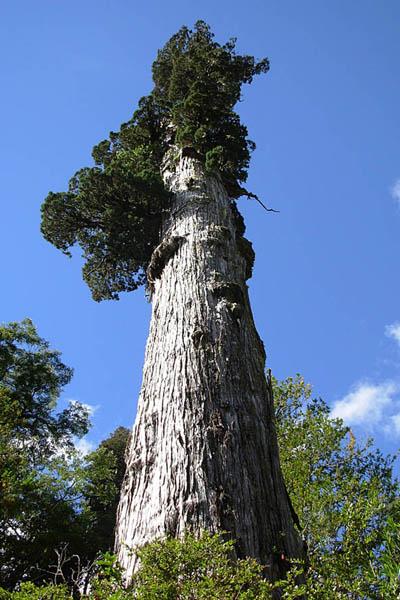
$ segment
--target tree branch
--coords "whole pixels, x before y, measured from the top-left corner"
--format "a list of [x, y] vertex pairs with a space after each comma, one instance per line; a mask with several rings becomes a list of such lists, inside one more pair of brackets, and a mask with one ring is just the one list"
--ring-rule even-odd
[[271, 212], [278, 213], [281, 211], [272, 208], [268, 208], [259, 198], [256, 194], [249, 192], [244, 188], [240, 187], [240, 191], [242, 194], [250, 199], [255, 199], [267, 212]]

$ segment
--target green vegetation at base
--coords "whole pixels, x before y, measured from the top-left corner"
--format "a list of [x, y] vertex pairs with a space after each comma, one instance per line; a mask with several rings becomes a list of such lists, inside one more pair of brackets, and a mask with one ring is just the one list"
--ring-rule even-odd
[[[305, 588], [297, 584], [295, 580], [296, 569], [284, 582], [270, 583], [263, 578], [263, 567], [253, 559], [239, 560], [232, 559], [233, 541], [223, 541], [219, 535], [214, 535], [204, 532], [200, 539], [188, 533], [182, 541], [173, 538], [156, 541], [138, 551], [141, 561], [141, 566], [129, 588], [123, 588], [121, 572], [112, 555], [108, 554], [98, 561], [95, 567], [90, 592], [81, 596], [82, 600], [225, 600], [269, 600], [274, 597], [273, 593], [278, 590], [286, 594], [284, 597], [291, 600], [302, 596]], [[47, 600], [63, 600], [71, 597], [65, 586], [56, 586], [52, 585], [37, 588], [32, 584], [23, 584], [21, 591], [15, 592], [0, 591], [0, 600], [25, 600], [29, 598]]]
[[288, 491], [308, 549], [307, 580], [300, 586], [295, 578], [303, 566], [294, 564], [287, 581], [272, 584], [262, 579], [263, 567], [252, 560], [236, 561], [232, 559], [234, 542], [205, 533], [200, 540], [189, 534], [181, 541], [173, 539], [158, 540], [140, 550], [141, 566], [130, 589], [123, 589], [121, 574], [113, 556], [106, 553], [112, 549], [116, 507], [125, 467], [124, 453], [129, 434], [125, 428], [119, 428], [93, 452], [84, 457], [75, 448], [74, 439], [87, 433], [89, 423], [87, 407], [76, 403], [57, 413], [57, 398], [73, 374], [62, 362], [60, 354], [39, 336], [31, 320], [0, 326], [0, 587], [0, 600], [61, 600], [80, 597], [90, 581], [90, 594], [81, 596], [92, 600], [113, 599], [237, 599], [269, 598], [279, 587], [283, 598], [290, 600], [304, 595], [312, 600], [396, 600], [400, 594], [400, 516], [399, 485], [393, 474], [394, 457], [382, 455], [370, 441], [361, 445], [340, 419], [331, 420], [328, 406], [319, 398], [313, 398], [311, 388], [300, 376], [274, 383], [276, 418], [282, 467]]

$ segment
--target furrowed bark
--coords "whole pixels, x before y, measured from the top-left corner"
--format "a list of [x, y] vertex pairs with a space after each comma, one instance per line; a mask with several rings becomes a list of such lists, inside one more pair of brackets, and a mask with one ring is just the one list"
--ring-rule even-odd
[[118, 512], [116, 546], [128, 582], [137, 566], [137, 557], [128, 550], [165, 535], [180, 536], [186, 531], [225, 531], [236, 540], [237, 557], [252, 556], [267, 566], [267, 574], [274, 579], [286, 573], [288, 557], [300, 558], [303, 554], [299, 536], [294, 527], [291, 507], [281, 474], [274, 422], [272, 390], [265, 376], [265, 354], [263, 344], [256, 331], [249, 302], [246, 280], [250, 276], [254, 256], [250, 243], [243, 238], [236, 208], [218, 178], [206, 174], [200, 162], [193, 157], [181, 155], [177, 165], [168, 164], [164, 172], [165, 181], [174, 195], [172, 211], [164, 227], [163, 240], [154, 253], [147, 273], [152, 296], [152, 315], [136, 421], [128, 454], [127, 469]]

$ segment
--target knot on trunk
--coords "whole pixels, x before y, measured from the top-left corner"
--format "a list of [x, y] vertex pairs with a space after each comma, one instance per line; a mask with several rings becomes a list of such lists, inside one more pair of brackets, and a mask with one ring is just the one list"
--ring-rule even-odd
[[237, 303], [231, 303], [227, 302], [227, 307], [231, 314], [234, 319], [238, 321], [242, 317], [243, 311], [244, 309], [243, 304]]
[[214, 282], [211, 288], [214, 296], [219, 300], [223, 300], [227, 309], [235, 320], [239, 322], [244, 310], [244, 296], [242, 288], [239, 284], [232, 282]]
[[181, 236], [172, 236], [162, 241], [155, 249], [152, 254], [151, 259], [146, 272], [148, 290], [153, 294], [155, 280], [160, 277], [164, 268], [167, 263], [174, 255], [186, 239]]
[[231, 238], [231, 233], [228, 227], [219, 225], [211, 224], [208, 229], [209, 237], [215, 239], [217, 239], [222, 242], [225, 241], [229, 241]]
[[182, 157], [187, 157], [199, 160], [200, 162], [201, 158], [201, 157], [199, 153], [191, 146], [186, 146], [181, 149], [181, 153]]

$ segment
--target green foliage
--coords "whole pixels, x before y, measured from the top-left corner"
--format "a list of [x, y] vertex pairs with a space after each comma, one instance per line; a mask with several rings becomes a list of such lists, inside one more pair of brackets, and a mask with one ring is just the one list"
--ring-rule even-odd
[[[96, 563], [96, 573], [91, 582], [91, 592], [81, 597], [90, 600], [270, 600], [276, 597], [275, 593], [279, 590], [285, 600], [294, 600], [302, 597], [305, 588], [296, 583], [297, 572], [294, 568], [287, 581], [272, 584], [264, 579], [262, 566], [252, 559], [235, 560], [232, 553], [233, 541], [224, 542], [219, 535], [214, 535], [204, 532], [200, 539], [188, 533], [182, 540], [168, 538], [155, 541], [139, 551], [141, 565], [131, 585], [127, 588], [123, 587], [122, 572], [113, 555], [106, 553]], [[39, 595], [39, 589], [30, 584], [25, 588], [32, 592], [32, 598], [48, 598], [46, 594], [58, 589], [61, 596], [55, 595], [55, 600], [69, 598], [63, 585], [56, 589], [53, 585], [40, 589], [43, 596]], [[0, 592], [0, 600], [11, 600], [18, 599], [25, 600], [28, 596], [20, 596], [16, 593], [4, 593]]]
[[94, 300], [109, 299], [117, 299], [119, 290], [132, 291], [145, 282], [144, 270], [154, 248], [158, 243], [161, 224], [162, 208], [168, 206], [168, 196], [163, 187], [160, 176], [143, 170], [137, 172], [138, 166], [136, 159], [139, 153], [134, 150], [129, 153], [125, 151], [116, 152], [112, 160], [102, 170], [98, 167], [82, 169], [72, 178], [68, 193], [49, 193], [42, 207], [42, 234], [57, 247], [68, 255], [70, 247], [77, 243], [82, 247], [85, 263], [83, 267], [83, 276], [92, 291]]
[[27, 319], [19, 323], [12, 323], [0, 327], [0, 545], [1, 551], [0, 584], [10, 589], [25, 578], [32, 578], [36, 581], [48, 581], [52, 576], [52, 566], [56, 560], [55, 550], [68, 547], [68, 554], [61, 569], [65, 581], [70, 582], [71, 570], [77, 566], [67, 558], [77, 554], [82, 564], [89, 564], [99, 552], [112, 549], [117, 502], [125, 468], [124, 453], [129, 434], [127, 429], [120, 427], [85, 459], [75, 449], [74, 438], [84, 435], [88, 430], [89, 423], [87, 409], [75, 401], [61, 412], [56, 412], [57, 400], [63, 388], [71, 379], [72, 371], [61, 362], [60, 353], [49, 348], [49, 344], [39, 336], [32, 322]]
[[[10, 589], [25, 578], [34, 578], [36, 582], [51, 579], [51, 568], [56, 558], [55, 550], [67, 544], [70, 555], [78, 553], [82, 561], [87, 563], [94, 559], [97, 553], [112, 547], [117, 500], [124, 469], [124, 453], [129, 431], [120, 427], [84, 461], [74, 447], [74, 438], [84, 435], [89, 428], [88, 411], [83, 405], [73, 401], [64, 411], [56, 412], [57, 400], [63, 388], [71, 379], [73, 371], [61, 362], [60, 353], [50, 348], [48, 343], [39, 336], [32, 322], [27, 318], [21, 322], [0, 326], [0, 545], [1, 551], [0, 584]], [[64, 569], [65, 581], [69, 580], [70, 563], [66, 563]]]
[[73, 436], [80, 436], [88, 431], [88, 417], [86, 409], [77, 403], [70, 403], [69, 407], [57, 414], [53, 411], [62, 388], [71, 380], [72, 371], [61, 362], [59, 352], [49, 349], [48, 343], [39, 337], [33, 324], [28, 318], [20, 323], [12, 323], [0, 327], [0, 470], [1, 482], [0, 509], [5, 520], [13, 517], [15, 507], [19, 505], [21, 493], [36, 486], [36, 476], [32, 475], [31, 468], [40, 469], [46, 459], [56, 454], [60, 446], [72, 448], [73, 444]]
[[73, 451], [73, 437], [83, 435], [88, 429], [88, 411], [77, 403], [71, 403], [69, 407], [58, 413], [54, 411], [58, 397], [63, 387], [70, 381], [73, 372], [60, 361], [60, 353], [49, 348], [49, 344], [38, 335], [31, 321], [27, 319], [19, 323], [12, 323], [0, 327], [0, 543], [2, 562], [0, 569], [0, 582], [8, 587], [13, 585], [32, 572], [36, 565], [44, 567], [54, 559], [54, 548], [60, 541], [60, 535], [65, 528], [72, 540], [75, 534], [71, 487], [64, 482], [70, 481], [73, 464], [66, 460], [66, 456]]
[[394, 457], [385, 457], [368, 442], [362, 445], [358, 443], [350, 429], [344, 426], [341, 420], [331, 420], [328, 406], [320, 398], [312, 398], [312, 389], [300, 376], [274, 384], [278, 434], [280, 442], [281, 463], [289, 494], [299, 518], [307, 545], [310, 564], [307, 597], [325, 599], [364, 598], [397, 598], [393, 591], [399, 592], [397, 576], [400, 564], [399, 511], [399, 483], [393, 479], [392, 469]]
[[246, 127], [240, 123], [240, 118], [233, 109], [241, 97], [241, 88], [244, 83], [251, 83], [254, 76], [268, 71], [269, 67], [267, 59], [256, 62], [253, 56], [235, 54], [236, 39], [232, 39], [222, 46], [215, 41], [209, 27], [202, 21], [198, 21], [193, 32], [186, 27], [182, 27], [159, 52], [156, 60], [153, 65], [153, 78], [155, 85], [153, 93], [157, 103], [165, 109], [173, 132], [173, 142], [183, 148], [188, 146], [194, 148], [210, 170], [218, 170], [226, 184], [233, 190], [236, 185], [236, 195], [240, 195], [238, 183], [246, 180], [250, 154], [254, 147], [254, 143], [248, 140]]
[[106, 600], [110, 598], [114, 600], [124, 600], [133, 597], [130, 589], [126, 589], [123, 582], [122, 570], [118, 563], [116, 558], [113, 554], [106, 552], [96, 561], [96, 573], [91, 582], [91, 588], [92, 594], [89, 595], [90, 600], [93, 596], [95, 600]]
[[[312, 390], [300, 376], [274, 383], [278, 435], [280, 440], [281, 460], [287, 486], [308, 546], [308, 575], [306, 583], [298, 583], [302, 565], [294, 563], [287, 579], [273, 584], [263, 579], [263, 567], [251, 559], [236, 561], [233, 557], [234, 541], [224, 541], [224, 536], [206, 533], [199, 539], [189, 533], [181, 540], [159, 539], [139, 550], [141, 566], [130, 587], [124, 589], [121, 570], [112, 554], [106, 553], [112, 546], [116, 504], [125, 466], [124, 453], [129, 433], [120, 427], [83, 461], [81, 456], [49, 454], [44, 469], [35, 470], [27, 458], [22, 472], [25, 487], [20, 488], [21, 506], [0, 542], [6, 553], [0, 572], [3, 586], [11, 588], [25, 579], [32, 579], [38, 583], [64, 581], [77, 596], [77, 587], [72, 581], [70, 556], [78, 553], [82, 566], [90, 565], [100, 550], [104, 553], [91, 570], [94, 575], [88, 600], [131, 600], [270, 599], [280, 597], [287, 600], [305, 597], [311, 600], [394, 600], [400, 597], [400, 508], [398, 484], [392, 475], [393, 457], [385, 457], [368, 442], [362, 446], [340, 420], [331, 420], [328, 406], [320, 399], [312, 398]], [[64, 586], [35, 587], [26, 581], [15, 593], [0, 589], [0, 599], [51, 598], [62, 600], [71, 597]], [[54, 576], [54, 550], [60, 547], [60, 540], [69, 543], [67, 560], [60, 562], [62, 575]], [[13, 324], [11, 339], [21, 330]], [[17, 347], [26, 351], [19, 336]]]
[[59, 447], [60, 455], [54, 455], [42, 460], [42, 464], [26, 469], [24, 487], [19, 488], [18, 504], [14, 505], [13, 516], [4, 519], [1, 540], [3, 565], [0, 569], [0, 584], [11, 589], [25, 578], [38, 582], [53, 581], [57, 572], [56, 581], [62, 581], [76, 591], [76, 572], [90, 567], [97, 556], [113, 547], [117, 503], [124, 470], [124, 453], [129, 431], [119, 428], [92, 453], [83, 458], [74, 448]]
[[11, 323], [0, 327], [0, 416], [1, 438], [19, 440], [22, 445], [30, 443], [33, 459], [36, 453], [50, 453], [60, 441], [72, 444], [72, 435], [81, 435], [87, 432], [87, 415], [84, 409], [76, 403], [72, 403], [67, 409], [56, 415], [52, 412], [62, 388], [69, 382], [73, 372], [61, 362], [59, 352], [49, 349], [48, 343], [39, 337], [33, 324], [28, 318], [20, 323]]
[[68, 600], [72, 598], [67, 586], [51, 584], [43, 586], [37, 586], [31, 582], [21, 583], [20, 590], [12, 592], [0, 589], [0, 600]]
[[125, 452], [129, 437], [129, 431], [123, 427], [119, 427], [106, 439], [102, 441], [97, 449], [86, 457], [86, 462], [83, 473], [82, 496], [83, 494], [81, 518], [85, 529], [85, 555], [92, 561], [99, 552], [105, 552], [112, 549], [114, 545], [114, 533], [117, 509], [122, 483], [126, 468], [125, 459]]
[[265, 598], [269, 597], [268, 586], [262, 577], [262, 567], [255, 561], [250, 559], [238, 561], [232, 560], [232, 541], [224, 542], [218, 537], [205, 532], [200, 539], [188, 534], [182, 541], [171, 538], [160, 540], [146, 546], [138, 552], [141, 562], [141, 567], [137, 574], [133, 584], [136, 597], [141, 600], [151, 600], [157, 598], [161, 600], [171, 600], [177, 598], [188, 599], [194, 597], [200, 599], [227, 599], [235, 598], [242, 599]]
[[380, 557], [380, 564], [371, 563], [371, 575], [378, 583], [378, 589], [382, 598], [394, 598], [398, 599], [400, 596], [400, 521], [399, 506], [398, 503], [396, 507], [397, 513], [396, 517], [389, 516], [385, 527], [383, 531], [383, 536], [382, 551]]
[[302, 597], [305, 588], [297, 582], [300, 570], [294, 564], [287, 580], [271, 583], [264, 578], [263, 566], [253, 559], [249, 558], [240, 560], [234, 559], [234, 548], [235, 542], [231, 540], [223, 541], [224, 534], [214, 535], [204, 531], [200, 538], [188, 533], [181, 540], [170, 538], [157, 540], [138, 551], [141, 563], [131, 587], [132, 597], [141, 600], [193, 600], [263, 600], [275, 598], [279, 590], [281, 597], [290, 600]]
[[257, 62], [253, 57], [236, 55], [234, 39], [221, 46], [215, 41], [209, 27], [200, 20], [193, 31], [183, 26], [159, 52], [153, 67], [154, 90], [148, 96], [141, 99], [132, 119], [122, 125], [119, 133], [111, 132], [109, 140], [104, 140], [94, 147], [92, 154], [97, 166], [80, 170], [72, 178], [67, 192], [49, 193], [42, 207], [42, 232], [45, 238], [69, 256], [70, 248], [77, 244], [82, 248], [84, 257], [83, 276], [95, 300], [117, 299], [119, 292], [134, 290], [146, 281], [145, 274], [152, 252], [160, 240], [160, 230], [163, 216], [170, 209], [170, 195], [164, 188], [160, 173], [163, 160], [171, 148], [191, 148], [208, 169], [219, 172], [231, 196], [238, 197], [243, 193], [240, 183], [246, 180], [250, 156], [255, 144], [247, 139], [247, 130], [233, 109], [240, 98], [241, 86], [252, 81], [254, 75], [267, 71], [269, 67], [267, 59]]

